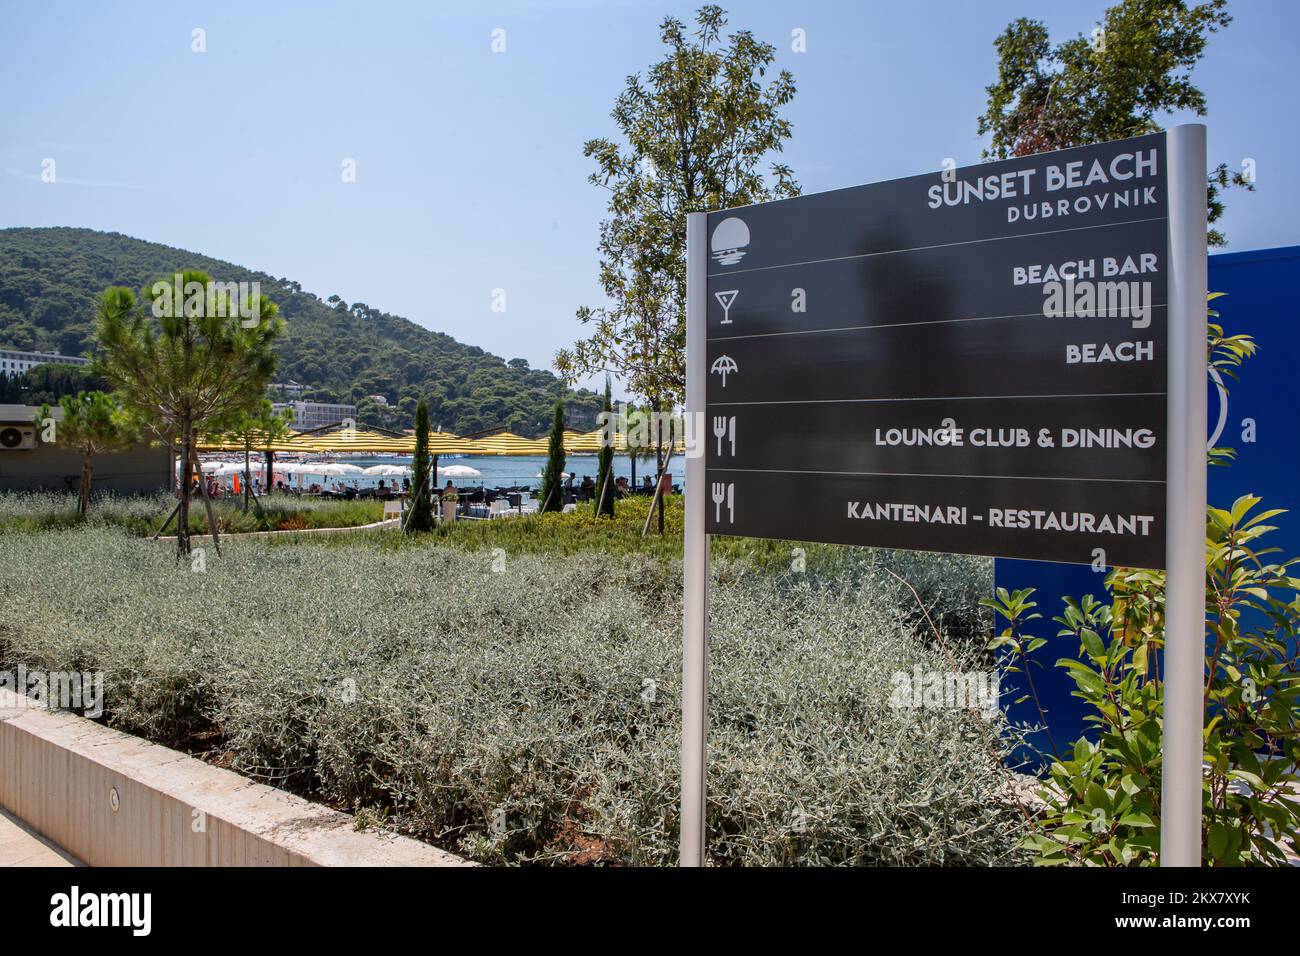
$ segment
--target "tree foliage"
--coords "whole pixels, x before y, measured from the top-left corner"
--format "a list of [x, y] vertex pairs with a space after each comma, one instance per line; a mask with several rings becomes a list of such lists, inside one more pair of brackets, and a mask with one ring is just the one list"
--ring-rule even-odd
[[678, 18], [665, 17], [659, 31], [667, 53], [644, 75], [631, 75], [611, 114], [621, 139], [596, 138], [585, 143], [584, 154], [597, 164], [588, 181], [609, 191], [608, 218], [601, 224], [599, 280], [608, 304], [578, 309], [577, 317], [591, 334], [556, 356], [555, 365], [570, 382], [601, 372], [617, 374], [629, 390], [663, 411], [683, 401], [685, 384], [685, 242], [687, 213], [733, 207], [799, 193], [790, 169], [780, 162], [771, 164], [772, 185], [766, 183], [760, 166], [781, 150], [792, 129], [780, 112], [796, 93], [793, 77], [784, 69], [768, 80], [776, 49], [742, 29], [723, 39], [726, 14], [719, 6], [707, 5], [698, 10], [692, 32]]
[[223, 423], [214, 428], [213, 432], [228, 440], [242, 444], [245, 456], [244, 489], [244, 510], [247, 511], [251, 489], [251, 453], [256, 450], [265, 456], [267, 491], [271, 489], [274, 455], [271, 447], [287, 439], [292, 431], [293, 413], [287, 409], [276, 410], [270, 400], [264, 398], [253, 408], [240, 411], [229, 423]]
[[[1202, 117], [1208, 108], [1204, 93], [1192, 82], [1191, 71], [1204, 54], [1210, 35], [1232, 22], [1224, 0], [1188, 4], [1185, 0], [1121, 0], [1106, 10], [1091, 36], [1080, 35], [1054, 45], [1043, 22], [1022, 17], [1012, 22], [994, 43], [998, 58], [998, 79], [987, 88], [987, 111], [979, 118], [978, 133], [991, 135], [985, 158], [1000, 159], [1142, 135], [1160, 130], [1160, 115], [1185, 110]], [[1232, 184], [1254, 189], [1244, 174], [1221, 164], [1208, 173], [1208, 220], [1215, 223], [1223, 213], [1222, 190]], [[1209, 236], [1212, 246], [1225, 244], [1223, 234], [1212, 229]]]
[[[128, 287], [111, 287], [101, 294], [98, 304], [96, 371], [118, 389], [126, 406], [168, 444], [178, 449], [185, 476], [189, 467], [197, 468], [197, 440], [200, 433], [226, 425], [257, 407], [276, 367], [271, 345], [283, 326], [275, 303], [256, 293], [237, 304], [221, 289], [210, 295], [211, 279], [205, 272], [187, 271], [179, 275], [179, 284], [187, 291], [184, 299], [170, 297], [173, 277], [167, 276], [144, 288], [142, 304]], [[189, 553], [188, 516], [190, 481], [181, 480], [178, 543], [180, 553]], [[202, 295], [191, 296], [189, 289], [205, 290]]]
[[[115, 234], [68, 228], [0, 229], [0, 345], [83, 356], [94, 346], [95, 297], [107, 286], [139, 288], [156, 277], [188, 268], [201, 270], [224, 281], [260, 282], [262, 292], [276, 301], [286, 326], [273, 345], [278, 360], [276, 382], [294, 381], [307, 387], [304, 399], [357, 404], [357, 424], [396, 430], [412, 426], [418, 399], [428, 398], [432, 423], [461, 435], [503, 426], [532, 438], [546, 433], [554, 401], [564, 398], [576, 427], [594, 428], [600, 398], [589, 390], [570, 391], [552, 372], [529, 368], [525, 360], [507, 360], [366, 304], [335, 301], [333, 306], [295, 282], [180, 249]], [[55, 394], [37, 393], [28, 404], [57, 400], [58, 395], [102, 386], [87, 382]], [[386, 405], [369, 398], [383, 395]]]
[[437, 490], [432, 487], [431, 460], [429, 451], [430, 429], [429, 407], [427, 400], [421, 399], [417, 402], [415, 428], [416, 445], [412, 465], [412, 493], [405, 528], [407, 533], [427, 532], [433, 529], [432, 499]]
[[[596, 478], [596, 487], [597, 499], [595, 503], [595, 515], [613, 517], [615, 506], [614, 470], [613, 466], [614, 452], [614, 445], [612, 441], [607, 441], [602, 444], [598, 454], [598, 470]], [[611, 381], [606, 377], [603, 411], [606, 416], [613, 414]]]
[[[137, 419], [122, 407], [116, 396], [99, 391], [83, 392], [74, 395], [65, 395], [58, 401], [63, 417], [54, 424], [55, 443], [73, 450], [83, 455], [77, 510], [78, 516], [85, 516], [89, 506], [93, 477], [93, 459], [96, 454], [125, 451], [140, 440], [140, 425]], [[39, 429], [51, 418], [51, 406], [45, 403], [34, 418]]]
[[545, 512], [562, 510], [564, 503], [563, 485], [566, 460], [564, 445], [565, 421], [565, 410], [563, 402], [557, 402], [554, 409], [552, 425], [548, 441], [548, 454], [540, 485], [539, 493], [541, 504], [538, 510]]
[[88, 366], [58, 363], [48, 363], [35, 366], [23, 372], [0, 373], [0, 404], [24, 404], [37, 406], [56, 403], [64, 396], [74, 396], [83, 391], [107, 391], [109, 386]]

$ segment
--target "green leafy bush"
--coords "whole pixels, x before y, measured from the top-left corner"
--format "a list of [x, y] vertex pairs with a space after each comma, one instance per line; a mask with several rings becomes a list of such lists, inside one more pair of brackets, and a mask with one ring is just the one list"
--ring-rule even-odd
[[[1289, 571], [1296, 561], [1266, 561], [1277, 549], [1259, 548], [1257, 541], [1275, 528], [1266, 523], [1280, 511], [1254, 512], [1260, 499], [1244, 495], [1228, 510], [1209, 508], [1207, 526], [1207, 627], [1202, 856], [1206, 865], [1288, 865], [1284, 849], [1300, 846], [1300, 671], [1297, 656], [1297, 621], [1300, 617], [1299, 581]], [[1041, 793], [1048, 806], [1038, 831], [1025, 840], [1041, 864], [1075, 863], [1105, 866], [1154, 865], [1159, 851], [1163, 687], [1159, 667], [1164, 640], [1164, 573], [1118, 568], [1106, 578], [1114, 603], [1102, 604], [1091, 596], [1066, 600], [1058, 636], [1077, 643], [1079, 656], [1060, 659], [1056, 665], [1068, 669], [1098, 731], [1095, 742], [1083, 738], [1050, 767], [1049, 784]], [[1046, 638], [1025, 638], [1035, 614], [1031, 588], [1011, 593], [1001, 588], [993, 605], [1010, 623], [1003, 635], [1015, 633], [1030, 651], [1044, 645]]]

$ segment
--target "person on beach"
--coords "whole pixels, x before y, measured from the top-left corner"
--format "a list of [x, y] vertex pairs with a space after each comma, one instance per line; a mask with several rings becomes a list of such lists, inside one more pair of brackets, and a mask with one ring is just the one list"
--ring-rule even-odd
[[452, 481], [448, 480], [444, 488], [441, 496], [442, 502], [442, 521], [452, 521], [456, 520], [456, 514], [458, 498], [459, 496], [456, 487]]

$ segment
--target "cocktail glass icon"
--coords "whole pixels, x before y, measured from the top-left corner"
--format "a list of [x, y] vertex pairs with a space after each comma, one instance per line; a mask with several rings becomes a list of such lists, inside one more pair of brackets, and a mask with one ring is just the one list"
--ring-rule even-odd
[[728, 266], [737, 264], [746, 254], [745, 249], [750, 242], [749, 228], [743, 220], [732, 216], [721, 221], [714, 229], [710, 243], [713, 258], [720, 264]]
[[737, 298], [739, 290], [715, 291], [715, 299], [719, 302], [723, 309], [724, 313], [724, 317], [721, 324], [732, 324], [729, 315], [729, 309]]

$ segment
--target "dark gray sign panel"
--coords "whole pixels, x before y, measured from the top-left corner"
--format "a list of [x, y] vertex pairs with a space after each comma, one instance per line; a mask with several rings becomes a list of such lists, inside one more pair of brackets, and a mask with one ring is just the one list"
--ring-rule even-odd
[[1159, 568], [1165, 567], [1168, 226], [1165, 135], [1155, 135], [712, 213], [708, 217], [706, 447], [708, 533]]

